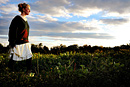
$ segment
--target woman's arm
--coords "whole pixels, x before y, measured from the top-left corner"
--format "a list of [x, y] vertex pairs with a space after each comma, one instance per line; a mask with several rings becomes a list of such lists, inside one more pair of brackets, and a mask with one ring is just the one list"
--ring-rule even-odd
[[12, 48], [15, 47], [15, 43], [17, 38], [17, 34], [18, 24], [18, 20], [16, 16], [12, 21], [9, 28], [9, 41], [8, 39], [9, 43], [9, 44]]

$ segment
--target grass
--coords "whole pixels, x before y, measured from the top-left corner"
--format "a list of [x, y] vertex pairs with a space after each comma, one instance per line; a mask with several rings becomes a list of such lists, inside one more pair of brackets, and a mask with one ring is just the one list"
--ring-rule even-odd
[[127, 83], [128, 85], [130, 81], [130, 72], [129, 74], [130, 68], [129, 70], [130, 64], [130, 49], [124, 50], [126, 49], [121, 49], [119, 52], [111, 50], [109, 51], [102, 51], [96, 50], [93, 54], [89, 53], [81, 53], [71, 52], [61, 53], [60, 55], [48, 54], [33, 53], [32, 67], [35, 74], [31, 72], [28, 76], [26, 73], [25, 61], [20, 62], [16, 62], [15, 67], [16, 71], [11, 71], [8, 67], [8, 61], [9, 63], [8, 55], [6, 54], [0, 54], [0, 81], [1, 87], [15, 87], [19, 86], [24, 87], [39, 87], [37, 86], [43, 87], [41, 86], [48, 87], [55, 87], [53, 86], [60, 87], [69, 87], [73, 86], [78, 87], [105, 87], [127, 87]]

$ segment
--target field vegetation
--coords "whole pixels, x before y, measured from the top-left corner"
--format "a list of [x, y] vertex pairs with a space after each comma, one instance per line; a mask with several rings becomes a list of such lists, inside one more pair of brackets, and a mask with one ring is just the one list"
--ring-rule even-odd
[[62, 46], [58, 47], [54, 47], [49, 50], [46, 46], [42, 47], [42, 45], [37, 46], [33, 44], [32, 47], [33, 54], [32, 65], [33, 70], [31, 74], [26, 74], [26, 62], [24, 61], [20, 62], [16, 62], [15, 66], [15, 70], [11, 71], [8, 67], [8, 61], [9, 63], [8, 55], [7, 50], [8, 52], [8, 47], [4, 47], [0, 46], [1, 49], [5, 49], [2, 51], [0, 51], [0, 86], [3, 87], [39, 87], [37, 86], [44, 87], [95, 87], [128, 87], [128, 86], [130, 82], [130, 46], [128, 45], [123, 45], [119, 47], [107, 48], [95, 46], [95, 47], [88, 46], [84, 45], [83, 47], [78, 47], [77, 45], [73, 45], [69, 47]]

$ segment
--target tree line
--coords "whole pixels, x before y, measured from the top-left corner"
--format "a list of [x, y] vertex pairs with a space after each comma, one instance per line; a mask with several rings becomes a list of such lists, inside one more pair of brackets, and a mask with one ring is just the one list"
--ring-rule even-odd
[[[88, 53], [88, 52], [92, 53], [96, 51], [104, 51], [102, 52], [110, 50], [119, 51], [121, 49], [129, 49], [130, 47], [130, 45], [126, 44], [128, 45], [114, 46], [116, 47], [110, 47], [96, 46], [87, 45], [79, 46], [76, 44], [75, 44], [68, 46], [62, 44], [59, 46], [55, 46], [50, 48], [50, 50], [47, 46], [43, 46], [43, 44], [41, 43], [37, 44], [39, 45], [31, 44], [31, 49], [33, 53], [38, 53], [39, 52], [45, 54], [58, 54], [68, 52], [77, 52]], [[9, 49], [9, 46], [5, 47], [0, 43], [0, 53], [7, 53]]]

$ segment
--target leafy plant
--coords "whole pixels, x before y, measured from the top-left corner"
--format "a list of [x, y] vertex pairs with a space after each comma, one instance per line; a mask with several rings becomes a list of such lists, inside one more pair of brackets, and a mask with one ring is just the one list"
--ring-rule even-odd
[[80, 53], [72, 52], [60, 53], [59, 55], [49, 54], [33, 53], [32, 67], [34, 69], [32, 73], [28, 74], [24, 71], [27, 69], [23, 67], [26, 62], [25, 61], [21, 62], [17, 62], [15, 66], [16, 71], [12, 71], [8, 68], [8, 64], [9, 60], [7, 54], [0, 54], [0, 81], [1, 87], [11, 86], [19, 86], [24, 87], [22, 86], [33, 87], [41, 86], [48, 87], [60, 86], [67, 87], [74, 86], [79, 87], [83, 86], [94, 87], [99, 87], [97, 86], [104, 87], [125, 87], [130, 81], [130, 73], [129, 75], [130, 68], [129, 70], [130, 64], [130, 57], [129, 59], [130, 53], [130, 49], [126, 49], [128, 50], [112, 51], [114, 50], [106, 51], [102, 51], [98, 50], [93, 53]]

